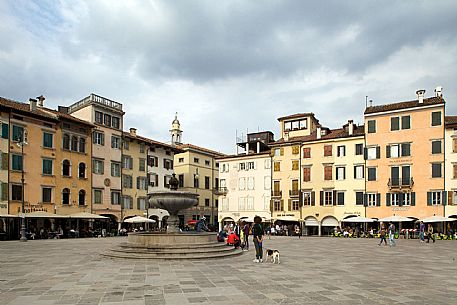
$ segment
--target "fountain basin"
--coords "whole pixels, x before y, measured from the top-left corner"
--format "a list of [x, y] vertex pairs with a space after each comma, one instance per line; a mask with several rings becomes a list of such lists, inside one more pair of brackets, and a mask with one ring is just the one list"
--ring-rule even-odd
[[163, 209], [168, 211], [172, 215], [177, 215], [180, 210], [187, 209], [198, 204], [198, 194], [193, 192], [173, 191], [154, 191], [149, 193], [149, 199], [150, 207]]

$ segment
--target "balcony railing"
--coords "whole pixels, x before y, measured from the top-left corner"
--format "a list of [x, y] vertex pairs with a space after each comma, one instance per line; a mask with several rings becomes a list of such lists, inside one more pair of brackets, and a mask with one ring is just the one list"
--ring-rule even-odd
[[275, 197], [282, 197], [282, 191], [272, 191], [272, 196]]
[[390, 189], [411, 189], [414, 184], [413, 178], [412, 177], [410, 178], [389, 178], [388, 183], [389, 190]]
[[122, 111], [122, 104], [106, 98], [97, 95], [92, 93], [87, 97], [79, 101], [70, 106], [69, 107], [69, 111], [70, 113], [80, 108], [81, 108], [87, 104], [94, 103], [100, 104], [117, 110]]
[[289, 190], [289, 196], [294, 197], [298, 197], [299, 195], [299, 190]]
[[213, 189], [213, 193], [216, 195], [226, 195], [228, 191], [227, 187], [216, 187]]

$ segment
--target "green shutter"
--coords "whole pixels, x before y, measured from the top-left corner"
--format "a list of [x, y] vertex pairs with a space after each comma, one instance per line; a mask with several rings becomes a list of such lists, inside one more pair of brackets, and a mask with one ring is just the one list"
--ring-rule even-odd
[[9, 137], [9, 125], [5, 123], [2, 123], [2, 133], [1, 137], [5, 139], [8, 139]]
[[391, 206], [390, 199], [390, 193], [386, 193], [386, 206]]
[[427, 205], [430, 206], [432, 205], [432, 196], [431, 192], [427, 192]]
[[411, 206], [415, 206], [415, 192], [412, 192], [411, 195]]
[[8, 183], [1, 183], [1, 200], [4, 201], [8, 200]]
[[1, 169], [4, 170], [8, 170], [8, 154], [6, 153], [2, 153], [1, 156]]

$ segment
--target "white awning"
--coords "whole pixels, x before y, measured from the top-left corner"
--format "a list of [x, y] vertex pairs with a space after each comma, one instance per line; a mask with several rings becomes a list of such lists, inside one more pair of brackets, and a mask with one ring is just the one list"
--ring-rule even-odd
[[8, 214], [0, 214], [0, 218], [17, 218], [20, 216]]
[[122, 222], [127, 223], [153, 223], [157, 221], [140, 216], [136, 216], [134, 217], [123, 220], [125, 221]]
[[321, 226], [330, 226], [332, 227], [339, 226], [339, 223], [337, 219], [333, 217], [327, 217], [322, 220]]
[[305, 220], [305, 226], [319, 226], [318, 220], [314, 217], [306, 217]]
[[19, 215], [21, 218], [23, 214], [26, 218], [68, 218], [68, 216], [56, 214], [49, 213], [44, 211], [34, 211], [36, 212], [20, 214]]
[[84, 212], [80, 212], [82, 213], [79, 213], [68, 215], [70, 219], [108, 219], [108, 217], [102, 216], [101, 215]]
[[375, 221], [373, 219], [360, 216], [355, 216], [357, 217], [353, 217], [347, 218], [342, 220], [342, 222], [357, 223], [371, 223]]
[[448, 218], [440, 216], [433, 216], [426, 218], [420, 220], [423, 221], [425, 223], [442, 222], [448, 222], [457, 220], [457, 219], [453, 218]]

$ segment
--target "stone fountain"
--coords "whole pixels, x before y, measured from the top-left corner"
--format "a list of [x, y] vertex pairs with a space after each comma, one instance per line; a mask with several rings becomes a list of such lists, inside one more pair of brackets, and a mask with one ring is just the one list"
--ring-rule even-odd
[[141, 232], [129, 233], [127, 241], [114, 248], [110, 249], [101, 255], [110, 257], [140, 259], [199, 259], [220, 258], [243, 253], [242, 251], [218, 242], [216, 238], [217, 233], [213, 232], [201, 232], [187, 231], [181, 232], [178, 226], [179, 224], [178, 213], [182, 210], [195, 206], [198, 202], [198, 193], [179, 191], [178, 188], [179, 182], [174, 173], [170, 181], [170, 190], [166, 191], [155, 191], [148, 194], [150, 207], [163, 209], [168, 211], [170, 215], [167, 222], [168, 226], [166, 232]]

